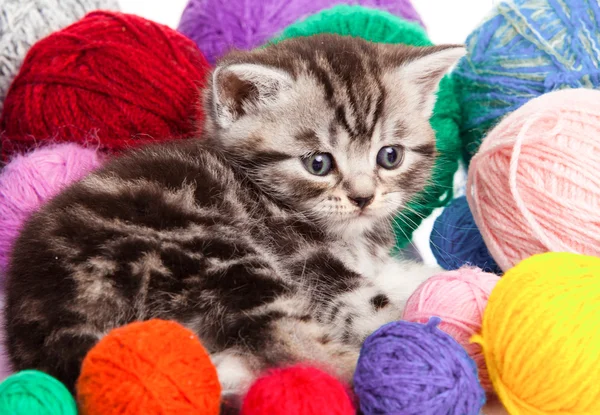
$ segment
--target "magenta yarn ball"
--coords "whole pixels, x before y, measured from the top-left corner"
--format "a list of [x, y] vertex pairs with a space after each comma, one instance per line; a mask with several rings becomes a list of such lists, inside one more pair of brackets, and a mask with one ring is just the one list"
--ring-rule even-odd
[[229, 50], [234, 48], [248, 50], [262, 45], [272, 38], [288, 26], [298, 20], [320, 11], [340, 4], [359, 5], [381, 9], [403, 18], [423, 24], [419, 15], [409, 0], [225, 0], [190, 0], [182, 15], [178, 30], [196, 43], [209, 62], [213, 63]]
[[64, 144], [38, 148], [26, 154], [15, 156], [3, 169], [0, 174], [0, 272], [6, 268], [14, 240], [16, 239], [23, 224], [31, 213], [35, 212], [43, 203], [55, 195], [63, 188], [80, 179], [89, 172], [102, 164], [103, 158], [97, 151], [72, 143]]

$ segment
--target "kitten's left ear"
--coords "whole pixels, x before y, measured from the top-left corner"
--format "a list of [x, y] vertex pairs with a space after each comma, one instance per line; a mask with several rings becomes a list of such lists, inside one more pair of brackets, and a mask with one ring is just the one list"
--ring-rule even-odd
[[457, 61], [466, 54], [466, 50], [464, 46], [460, 45], [442, 45], [415, 49], [416, 52], [414, 57], [397, 69], [396, 75], [402, 80], [407, 89], [404, 93], [416, 94], [421, 110], [428, 119], [432, 114], [436, 98], [436, 93], [440, 82], [442, 78]]
[[213, 102], [217, 123], [223, 128], [227, 128], [244, 115], [259, 111], [277, 102], [283, 92], [291, 88], [293, 81], [290, 75], [283, 71], [275, 68], [256, 64], [231, 64], [217, 67], [213, 73], [213, 83], [212, 88]]

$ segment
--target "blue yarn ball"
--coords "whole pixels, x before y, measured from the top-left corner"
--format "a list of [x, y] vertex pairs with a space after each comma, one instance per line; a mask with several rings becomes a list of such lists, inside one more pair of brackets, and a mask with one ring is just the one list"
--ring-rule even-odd
[[596, 0], [507, 0], [498, 3], [483, 24], [470, 35], [466, 42], [468, 53], [457, 66], [453, 74], [463, 113], [461, 133], [465, 158], [469, 160], [477, 151], [485, 134], [504, 116], [514, 111], [533, 98], [554, 90], [566, 88], [596, 88], [600, 86], [600, 3]]
[[491, 255], [475, 222], [467, 201], [466, 197], [462, 196], [453, 200], [442, 212], [435, 222], [430, 238], [430, 246], [434, 256], [441, 267], [447, 270], [455, 270], [465, 265], [477, 266], [486, 272], [501, 274], [502, 272]]
[[485, 392], [479, 384], [476, 365], [463, 348], [449, 335], [436, 327], [442, 321], [434, 316], [425, 324], [402, 321], [393, 322], [382, 327], [366, 339], [362, 347], [354, 378], [354, 387], [362, 413], [366, 415], [394, 414], [411, 415], [478, 415], [485, 402]]

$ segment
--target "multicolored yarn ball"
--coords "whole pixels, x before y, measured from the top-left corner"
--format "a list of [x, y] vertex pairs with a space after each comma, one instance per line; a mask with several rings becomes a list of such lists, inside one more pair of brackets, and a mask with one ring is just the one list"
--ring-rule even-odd
[[81, 415], [135, 415], [139, 414], [150, 415], [176, 414], [181, 415], [218, 415], [221, 389], [216, 370], [208, 354], [194, 333], [175, 322], [159, 320], [151, 320], [143, 322], [137, 322], [112, 330], [85, 357], [77, 384], [77, 397]]
[[436, 219], [430, 237], [430, 248], [439, 265], [446, 270], [456, 270], [465, 265], [470, 265], [478, 267], [485, 271], [500, 274], [501, 271], [490, 254], [472, 215], [466, 197], [462, 196], [452, 200], [449, 204]]
[[8, 415], [77, 415], [77, 406], [71, 394], [65, 386], [56, 379], [42, 372], [31, 370], [28, 370], [19, 372], [8, 377], [0, 385], [0, 413]]
[[0, 0], [0, 7], [0, 49], [2, 53], [2, 59], [0, 59], [0, 113], [2, 110], [3, 102], [10, 85], [17, 73], [29, 49], [39, 40], [48, 35], [73, 23], [81, 18], [87, 13], [95, 9], [118, 10], [117, 0]]
[[363, 345], [354, 377], [354, 389], [359, 401], [361, 410], [364, 415], [389, 414], [396, 413], [406, 415], [478, 415], [485, 402], [485, 392], [478, 383], [476, 365], [462, 347], [450, 336], [437, 328], [441, 320], [435, 316], [426, 324], [399, 321], [385, 325], [367, 338]]
[[600, 90], [573, 89], [551, 92], [531, 101], [507, 117], [489, 134], [471, 163], [467, 189], [467, 197], [475, 220], [490, 252], [501, 269], [506, 270], [534, 254], [552, 251], [600, 256], [600, 152]]
[[600, 258], [569, 253], [547, 253], [534, 256], [523, 261], [507, 272], [492, 291], [484, 315], [481, 335], [475, 336], [473, 340], [482, 346], [491, 380], [501, 400], [510, 414], [529, 415], [555, 415], [600, 414], [600, 332], [597, 325], [600, 320]]
[[318, 369], [308, 366], [299, 365], [296, 366], [272, 370], [257, 380], [250, 388], [245, 398], [242, 406], [241, 415], [352, 415], [356, 413], [346, 387], [332, 376]]
[[283, 30], [287, 26], [304, 17], [339, 4], [357, 4], [389, 11], [394, 14], [422, 24], [421, 19], [409, 0], [263, 0], [259, 1], [247, 0], [229, 0], [225, 2], [218, 0], [190, 0], [182, 15], [178, 30], [196, 42], [209, 61], [213, 63], [231, 49], [250, 49], [260, 46]]
[[[458, 161], [460, 157], [460, 142], [459, 133], [460, 111], [454, 90], [454, 84], [451, 78], [447, 76], [442, 79], [440, 84], [431, 124], [436, 134], [436, 144], [438, 155], [429, 186], [410, 202], [408, 207], [399, 213], [394, 225], [398, 248], [403, 248], [411, 241], [412, 234], [422, 221], [432, 213], [434, 209], [444, 206], [452, 199], [453, 177], [458, 168]], [[332, 33], [347, 36], [361, 37], [367, 40], [380, 43], [403, 44], [414, 46], [428, 46], [432, 45], [424, 29], [418, 25], [404, 20], [386, 12], [359, 6], [345, 6], [341, 5], [318, 13], [285, 29], [275, 41], [312, 35], [320, 33]]]
[[98, 146], [101, 150], [114, 151], [151, 142], [184, 137], [194, 132], [201, 117], [199, 110], [199, 89], [206, 76], [208, 65], [194, 43], [172, 29], [133, 15], [107, 12], [92, 12], [76, 23], [43, 39], [31, 48], [7, 95], [0, 123], [0, 130], [6, 131], [2, 138], [2, 156], [33, 147], [42, 142], [75, 142]]
[[433, 276], [423, 283], [407, 301], [403, 314], [403, 320], [419, 323], [427, 323], [431, 317], [438, 317], [442, 319], [439, 328], [451, 336], [462, 346], [477, 365], [480, 383], [487, 392], [492, 392], [493, 388], [489, 379], [481, 347], [470, 342], [470, 338], [481, 330], [483, 314], [490, 294], [500, 278], [494, 274], [484, 272], [479, 268], [464, 267], [454, 271], [449, 271]]
[[600, 3], [594, 0], [507, 0], [496, 3], [494, 9], [486, 21], [469, 36], [466, 42], [468, 54], [456, 67], [453, 76], [457, 83], [457, 90], [464, 117], [461, 127], [465, 158], [469, 160], [476, 152], [487, 132], [506, 115], [514, 111], [533, 98], [554, 90], [568, 88], [600, 88], [600, 27], [598, 23], [600, 16]]
[[33, 212], [37, 211], [42, 204], [57, 194], [65, 187], [85, 176], [89, 172], [101, 166], [104, 157], [95, 150], [84, 148], [77, 144], [71, 143], [67, 143], [38, 148], [24, 155], [16, 155], [0, 172], [0, 275], [8, 263], [11, 249], [14, 241], [17, 237], [22, 226], [27, 219]]

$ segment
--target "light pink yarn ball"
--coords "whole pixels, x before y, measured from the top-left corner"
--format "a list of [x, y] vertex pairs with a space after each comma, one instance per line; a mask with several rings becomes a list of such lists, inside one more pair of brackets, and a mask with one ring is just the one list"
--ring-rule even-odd
[[422, 284], [409, 299], [404, 310], [403, 319], [411, 322], [426, 323], [433, 315], [442, 318], [439, 328], [451, 336], [464, 347], [467, 352], [477, 364], [481, 385], [486, 391], [491, 392], [493, 388], [489, 379], [481, 346], [470, 342], [471, 336], [480, 332], [483, 314], [490, 294], [500, 277], [473, 267], [464, 267], [457, 270], [444, 272], [430, 278]]
[[95, 150], [84, 148], [76, 144], [69, 143], [39, 148], [24, 155], [17, 155], [8, 163], [0, 173], [0, 274], [5, 270], [13, 243], [26, 219], [46, 201], [55, 195], [66, 186], [78, 180], [92, 170], [100, 166], [103, 158]]
[[521, 261], [535, 254], [547, 252], [569, 252], [600, 257], [600, 90], [572, 89], [548, 93], [529, 102], [503, 120], [486, 138], [471, 162], [467, 187], [467, 197], [475, 220], [490, 252], [500, 267], [506, 271]]

